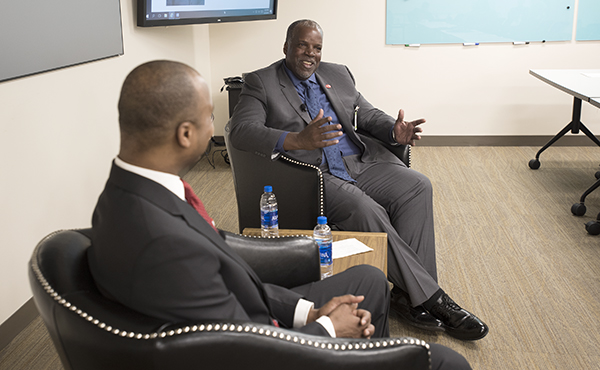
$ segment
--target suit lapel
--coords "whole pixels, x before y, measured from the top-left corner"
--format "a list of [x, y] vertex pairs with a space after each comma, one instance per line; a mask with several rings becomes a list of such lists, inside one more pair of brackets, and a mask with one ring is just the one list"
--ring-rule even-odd
[[[317, 81], [321, 87], [327, 97], [335, 112], [340, 122], [343, 126], [346, 131], [351, 125], [348, 121], [347, 114], [335, 88], [335, 84], [333, 84], [329, 81], [326, 80], [328, 79], [316, 71], [316, 77]], [[329, 88], [326, 87], [329, 86]]]
[[[180, 207], [181, 215], [186, 221], [191, 228], [197, 231], [205, 237], [209, 238], [218, 248], [244, 268], [256, 285], [261, 293], [266, 304], [270, 307], [267, 297], [260, 279], [253, 269], [235, 252], [227, 244], [220, 235], [215, 232], [214, 230], [194, 208], [185, 202], [181, 202], [182, 206]], [[178, 213], [172, 213], [175, 215]]]
[[348, 109], [344, 107], [335, 87], [336, 86], [334, 81], [328, 81], [328, 78], [317, 71], [316, 76], [317, 81], [326, 95], [338, 118], [339, 122], [350, 139], [364, 151], [365, 150], [365, 146], [354, 130], [352, 119], [353, 119], [352, 112], [347, 112]]
[[309, 114], [307, 109], [302, 110], [301, 107], [303, 104], [294, 85], [285, 71], [282, 60], [281, 64], [277, 70], [277, 74], [279, 81], [281, 89], [282, 95], [286, 98], [290, 105], [296, 112], [305, 122], [308, 125], [312, 120]]
[[109, 181], [122, 188], [141, 197], [174, 216], [183, 218], [189, 226], [203, 236], [209, 239], [220, 249], [231, 258], [240, 264], [248, 273], [252, 279], [263, 293], [265, 297], [261, 281], [249, 265], [236, 253], [228, 246], [220, 235], [214, 231], [214, 230], [195, 209], [163, 186], [151, 180], [146, 178], [122, 169], [113, 163]]

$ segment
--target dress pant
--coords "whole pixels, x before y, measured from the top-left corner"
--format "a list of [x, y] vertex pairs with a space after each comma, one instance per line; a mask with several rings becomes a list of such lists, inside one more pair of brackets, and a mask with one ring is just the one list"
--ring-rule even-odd
[[428, 178], [418, 172], [408, 168], [382, 146], [377, 154], [377, 161], [366, 163], [361, 160], [360, 155], [351, 155], [343, 157], [347, 170], [356, 183], [345, 181], [330, 174], [325, 164], [322, 168], [324, 179], [326, 208], [328, 220], [341, 230], [371, 232], [385, 232], [388, 236], [388, 279], [407, 294], [411, 305], [416, 306], [421, 304], [429, 298], [438, 290], [433, 219], [432, 194], [432, 187]]
[[388, 284], [385, 276], [382, 271], [374, 267], [366, 265], [359, 265], [320, 281], [308, 284], [292, 289], [294, 291], [303, 295], [306, 299], [315, 303], [315, 308], [319, 308], [329, 301], [333, 297], [349, 294], [357, 296], [364, 295], [365, 299], [358, 305], [359, 308], [367, 310], [371, 313], [371, 321], [375, 328], [375, 332], [372, 337], [389, 337], [389, 330], [388, 321], [390, 293]]
[[[380, 270], [371, 266], [359, 265], [321, 281], [308, 284], [291, 289], [301, 294], [307, 299], [315, 303], [315, 307], [319, 308], [333, 297], [347, 294], [364, 295], [366, 299], [359, 304], [359, 308], [367, 310], [371, 313], [372, 317], [371, 321], [375, 328], [374, 338], [389, 337], [388, 317], [390, 293], [386, 278]], [[467, 370], [472, 369], [463, 356], [451, 349], [435, 343], [430, 343], [431, 363], [432, 370]], [[403, 364], [399, 363], [399, 368]]]

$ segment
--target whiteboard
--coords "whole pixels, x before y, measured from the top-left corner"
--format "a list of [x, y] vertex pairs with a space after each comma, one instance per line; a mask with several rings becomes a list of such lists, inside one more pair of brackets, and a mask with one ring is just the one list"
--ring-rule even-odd
[[2, 19], [0, 23], [0, 82], [39, 73], [123, 54], [123, 48], [120, 5], [120, 0], [12, 0], [6, 1], [2, 0]]
[[576, 40], [582, 41], [585, 40], [600, 40], [600, 0], [579, 0], [578, 16], [577, 21]]
[[[512, 42], [545, 41], [571, 41], [574, 21], [574, 0], [387, 0], [386, 25], [386, 44], [432, 44], [455, 43]], [[591, 2], [600, 2], [600, 0], [587, 0]]]

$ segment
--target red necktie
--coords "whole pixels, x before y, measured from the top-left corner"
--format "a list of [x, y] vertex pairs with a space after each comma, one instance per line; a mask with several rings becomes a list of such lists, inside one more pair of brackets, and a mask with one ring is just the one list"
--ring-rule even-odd
[[208, 224], [212, 226], [214, 230], [218, 233], [218, 229], [215, 227], [213, 219], [209, 216], [203, 204], [194, 192], [190, 184], [185, 181], [186, 180], [181, 179], [182, 183], [184, 184], [185, 194], [186, 201], [195, 209], [196, 209], [201, 216], [205, 219]]
[[[186, 201], [195, 209], [196, 209], [201, 216], [205, 219], [207, 223], [211, 225], [218, 234], [218, 229], [214, 226], [214, 222], [212, 218], [208, 214], [203, 204], [194, 192], [190, 184], [185, 181], [186, 180], [181, 179], [182, 183], [184, 184], [185, 194]], [[280, 327], [278, 321], [272, 318], [272, 322], [275, 327]]]

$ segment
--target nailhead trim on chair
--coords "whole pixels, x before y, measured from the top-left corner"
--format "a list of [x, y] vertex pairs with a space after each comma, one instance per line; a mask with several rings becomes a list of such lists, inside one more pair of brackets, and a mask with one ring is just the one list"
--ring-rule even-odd
[[308, 237], [312, 238], [312, 236], [301, 234], [285, 235], [269, 236], [253, 235], [249, 235], [234, 233], [237, 237], [238, 236], [246, 238], [263, 239], [276, 239], [289, 238]]
[[[130, 332], [113, 327], [97, 319], [73, 305], [58, 294], [47, 281], [39, 268], [36, 258], [32, 258], [32, 268], [38, 280], [48, 294], [62, 306], [78, 315], [87, 321], [106, 331], [125, 338], [144, 340], [169, 337], [194, 332], [239, 332], [250, 333], [268, 337], [317, 348], [339, 351], [366, 350], [390, 347], [397, 345], [409, 344], [425, 347], [428, 351], [429, 357], [431, 356], [429, 344], [422, 340], [408, 337], [353, 341], [351, 340], [345, 343], [331, 343], [325, 339], [316, 341], [306, 339], [299, 336], [281, 332], [275, 329], [267, 329], [250, 324], [216, 323], [192, 325], [170, 330], [145, 334]], [[33, 252], [35, 257], [41, 244], [55, 235], [66, 230], [59, 230], [50, 234], [40, 241]]]
[[317, 171], [319, 178], [319, 198], [320, 212], [320, 216], [324, 216], [324, 194], [323, 177], [322, 172], [319, 167], [306, 163], [298, 161], [288, 157], [282, 155], [281, 158], [282, 158], [290, 163], [315, 169]]

